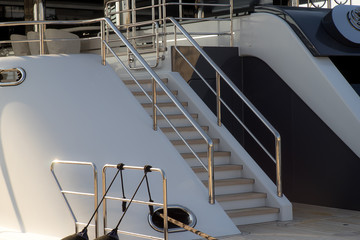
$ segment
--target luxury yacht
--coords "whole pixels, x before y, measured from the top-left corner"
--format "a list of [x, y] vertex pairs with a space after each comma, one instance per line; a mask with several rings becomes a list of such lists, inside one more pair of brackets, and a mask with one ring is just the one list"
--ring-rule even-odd
[[26, 0], [12, 2], [0, 1], [2, 15], [0, 61], [0, 169], [0, 239], [201, 239], [246, 239], [246, 230], [257, 224], [275, 224], [283, 226], [293, 222], [293, 202], [297, 208], [309, 205], [359, 211], [360, 194], [355, 185], [360, 181], [360, 81], [356, 74], [360, 51], [360, 8], [350, 2], [313, 1], [303, 2], [228, 0], [200, 1], [138, 0], [76, 1]]

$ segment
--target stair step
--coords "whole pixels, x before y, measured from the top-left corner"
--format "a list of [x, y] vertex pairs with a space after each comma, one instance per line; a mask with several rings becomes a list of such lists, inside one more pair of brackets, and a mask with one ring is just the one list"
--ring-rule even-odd
[[[137, 78], [137, 81], [141, 84], [152, 84], [152, 79], [140, 79], [138, 80]], [[127, 85], [133, 85], [133, 84], [137, 85], [134, 80], [130, 79], [132, 80], [123, 80], [124, 84]], [[165, 83], [168, 83], [168, 78], [162, 78], [161, 81]]]
[[[197, 139], [201, 137], [201, 136], [193, 126], [181, 126], [176, 128], [183, 138], [188, 139]], [[180, 139], [180, 138], [173, 128], [169, 127], [162, 127], [161, 129], [166, 136], [167, 136], [169, 140], [176, 140]], [[208, 126], [202, 126], [201, 128], [206, 132], [210, 129], [209, 128]]]
[[[186, 119], [186, 120], [188, 119], [184, 116], [186, 115], [180, 114], [169, 114], [165, 116], [167, 117], [167, 118], [171, 120], [172, 119]], [[198, 118], [198, 114], [190, 114], [192, 118], [196, 119]], [[157, 119], [160, 120], [164, 119], [165, 118], [161, 115], [157, 115]], [[151, 116], [152, 118], [152, 115]]]
[[[172, 102], [158, 102], [157, 104], [159, 108], [160, 106], [161, 111], [165, 113], [166, 114], [181, 114], [181, 112], [179, 108]], [[152, 114], [153, 109], [152, 108], [152, 103], [150, 102], [146, 102], [148, 103], [143, 103], [141, 104], [144, 108], [149, 114]], [[183, 107], [187, 107], [188, 106], [188, 102], [181, 102], [181, 103]]]
[[[225, 165], [215, 165], [214, 168], [215, 173], [214, 176], [215, 180], [229, 178], [239, 178], [242, 176], [242, 172], [243, 166], [241, 165], [227, 164], [223, 164]], [[199, 178], [201, 180], [207, 180], [208, 178], [208, 172], [201, 166], [195, 166], [191, 168], [193, 169], [193, 170]]]
[[[231, 152], [225, 151], [214, 151], [214, 157], [231, 156]], [[194, 158], [194, 155], [191, 153], [182, 153], [181, 156], [185, 159]], [[201, 157], [207, 157], [207, 152], [201, 152], [197, 153], [198, 156]]]
[[[191, 144], [206, 144], [208, 143], [204, 140], [206, 139], [191, 139], [186, 141], [188, 142], [186, 143]], [[185, 145], [185, 143], [181, 140], [171, 140], [171, 143], [176, 146], [179, 145]], [[219, 139], [212, 139], [214, 144], [218, 144], [220, 142]]]
[[[215, 191], [216, 195], [232, 194], [248, 192], [252, 192], [253, 190], [254, 179], [242, 178], [230, 178], [228, 179], [221, 179], [215, 180]], [[206, 180], [202, 180], [203, 184], [207, 187], [208, 187], [208, 181]]]
[[[190, 126], [191, 124], [189, 120], [182, 114], [167, 114], [166, 116], [175, 127], [186, 126]], [[158, 126], [161, 128], [164, 127], [169, 127], [169, 123], [166, 120], [162, 115], [158, 114], [157, 117]], [[198, 117], [198, 114], [190, 114], [190, 115], [195, 121]], [[150, 115], [151, 117], [153, 116], [151, 115]]]
[[[138, 82], [145, 91], [152, 91], [152, 80], [150, 79], [141, 79], [136, 81], [138, 81]], [[123, 80], [124, 83], [130, 91], [140, 91], [140, 87], [138, 85], [135, 81], [131, 79], [132, 80]], [[162, 90], [162, 89], [159, 84], [156, 84], [156, 89], [158, 90]], [[166, 84], [168, 83], [168, 79], [166, 78], [160, 80], [164, 81], [162, 82]]]
[[[196, 133], [196, 129], [192, 126], [186, 126], [184, 127], [177, 127], [176, 129], [181, 132], [188, 132], [195, 131]], [[164, 127], [160, 129], [165, 133], [172, 132], [174, 132], [174, 129], [170, 127]], [[201, 127], [204, 131], [208, 131], [209, 129], [209, 127], [207, 126], [203, 126]]]
[[219, 203], [220, 202], [237, 201], [253, 199], [258, 198], [266, 198], [267, 196], [267, 194], [266, 193], [252, 192], [245, 192], [247, 193], [232, 194], [216, 195], [216, 199]]
[[260, 207], [265, 206], [267, 194], [266, 193], [250, 192], [244, 192], [244, 193], [216, 195], [216, 199], [223, 208], [224, 210], [228, 210], [252, 208]]
[[[227, 171], [236, 170], [240, 171], [244, 168], [243, 167], [242, 165], [226, 164], [223, 164], [225, 165], [215, 165], [214, 167], [214, 171], [218, 172], [221, 171]], [[192, 167], [193, 171], [196, 173], [208, 172], [203, 167], [195, 166], [196, 167]]]
[[[230, 158], [231, 154], [230, 152], [214, 151], [214, 164], [217, 165], [229, 164], [230, 162]], [[191, 153], [181, 153], [181, 155], [187, 162], [191, 167], [198, 166], [202, 166], [199, 162], [197, 158]], [[204, 164], [207, 165], [208, 160], [207, 157], [207, 152], [197, 152], [198, 157], [199, 157]]]
[[[132, 91], [132, 94], [135, 96], [145, 96], [145, 93], [142, 91]], [[162, 96], [167, 95], [165, 91], [157, 91], [157, 95], [160, 96]], [[177, 90], [173, 90], [170, 92], [174, 95], [177, 95], [178, 93], [178, 91]], [[152, 96], [152, 91], [147, 91], [146, 93], [150, 96]]]
[[[208, 146], [206, 141], [202, 138], [203, 139], [186, 139], [188, 144], [189, 144], [194, 151], [197, 152], [207, 151]], [[190, 150], [182, 140], [181, 139], [179, 140], [171, 140], [172, 144], [175, 146], [179, 153], [187, 153], [191, 152]], [[213, 141], [214, 147], [214, 151], [217, 151], [219, 147], [219, 139], [212, 139]]]
[[[244, 178], [231, 178], [227, 179], [223, 179], [215, 180], [215, 186], [221, 187], [222, 186], [240, 185], [247, 184], [254, 184], [255, 180], [254, 179]], [[203, 181], [203, 183], [207, 186], [208, 186], [208, 182], [207, 181]]]
[[238, 209], [232, 210], [227, 210], [226, 212], [236, 225], [241, 225], [258, 223], [263, 222], [276, 221], [278, 218], [278, 214], [280, 210], [278, 208], [266, 207], [257, 207], [255, 208]]
[[[170, 102], [161, 102], [163, 103], [158, 103], [156, 104], [160, 107], [170, 107], [177, 108], [175, 104], [176, 103]], [[142, 103], [141, 105], [145, 108], [152, 108], [152, 103]], [[188, 106], [188, 102], [181, 102], [182, 106], [186, 107]]]

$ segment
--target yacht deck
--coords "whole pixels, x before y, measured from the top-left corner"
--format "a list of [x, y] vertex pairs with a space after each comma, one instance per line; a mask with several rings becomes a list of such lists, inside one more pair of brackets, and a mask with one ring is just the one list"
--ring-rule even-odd
[[356, 211], [332, 208], [317, 206], [295, 203], [293, 203], [293, 208], [294, 220], [286, 222], [275, 222], [256, 224], [241, 226], [239, 228], [242, 233], [242, 235], [225, 237], [220, 239], [227, 240], [326, 240], [356, 240], [360, 239], [360, 211]]

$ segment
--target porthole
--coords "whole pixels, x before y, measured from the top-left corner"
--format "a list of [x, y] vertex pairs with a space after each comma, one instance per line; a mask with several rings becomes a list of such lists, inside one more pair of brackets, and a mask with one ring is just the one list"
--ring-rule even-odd
[[9, 69], [0, 69], [0, 86], [15, 86], [20, 84], [25, 80], [26, 74], [25, 76], [25, 71], [21, 68], [13, 68]]
[[[167, 207], [168, 211], [168, 216], [174, 219], [192, 227], [196, 226], [196, 218], [194, 214], [188, 209], [182, 206], [176, 205], [171, 205]], [[163, 232], [163, 224], [164, 222], [162, 217], [160, 217], [159, 213], [163, 213], [163, 208], [158, 208], [154, 210], [154, 214], [152, 215], [148, 214], [148, 220], [151, 227], [155, 230], [161, 232]], [[172, 223], [168, 222], [168, 231], [169, 233], [174, 232], [185, 231], [184, 229]]]

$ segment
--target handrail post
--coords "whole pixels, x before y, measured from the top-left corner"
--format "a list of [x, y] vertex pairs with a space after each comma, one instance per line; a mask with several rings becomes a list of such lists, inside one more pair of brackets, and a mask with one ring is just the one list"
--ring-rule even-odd
[[209, 142], [208, 147], [208, 179], [209, 197], [209, 202], [210, 204], [214, 204], [215, 202], [215, 192], [214, 175], [214, 160], [213, 162], [214, 155], [213, 143], [210, 144]]
[[216, 99], [217, 105], [216, 103], [217, 109], [217, 122], [218, 126], [220, 126], [222, 125], [221, 118], [221, 99], [220, 82], [221, 78], [219, 73], [216, 70]]
[[169, 239], [168, 234], [168, 220], [167, 222], [168, 213], [167, 192], [167, 179], [165, 173], [161, 170], [160, 172], [162, 176], [163, 186], [163, 209], [164, 221], [163, 225], [164, 233], [164, 240], [168, 240]]
[[282, 197], [283, 196], [282, 187], [282, 181], [281, 164], [281, 141], [280, 136], [277, 136], [275, 140], [276, 142], [276, 177], [277, 189], [277, 193], [278, 197]]
[[40, 43], [39, 45], [40, 49], [39, 51], [40, 55], [44, 55], [45, 53], [44, 35], [44, 24], [39, 24], [39, 39]]
[[179, 0], [179, 17], [180, 19], [178, 20], [182, 21], [183, 15], [183, 11], [182, 0]]
[[100, 29], [101, 31], [101, 51], [102, 65], [106, 66], [106, 51], [104, 42], [105, 40], [105, 21], [102, 20], [100, 23], [101, 23]]
[[154, 78], [152, 78], [152, 102], [153, 118], [153, 128], [156, 132], [157, 130], [157, 111], [156, 107], [157, 101], [156, 82]]
[[230, 6], [231, 4], [230, 9], [230, 47], [233, 47], [234, 43], [234, 39], [233, 26], [233, 4], [234, 6], [233, 0], [230, 0]]
[[167, 48], [166, 33], [166, 19], [167, 21], [166, 13], [167, 15], [166, 10], [166, 0], [162, 0], [163, 2], [163, 14], [162, 12], [163, 16], [163, 38], [162, 40], [164, 47], [165, 50]]

